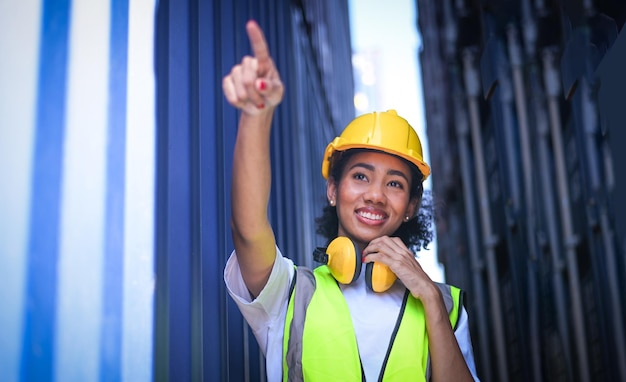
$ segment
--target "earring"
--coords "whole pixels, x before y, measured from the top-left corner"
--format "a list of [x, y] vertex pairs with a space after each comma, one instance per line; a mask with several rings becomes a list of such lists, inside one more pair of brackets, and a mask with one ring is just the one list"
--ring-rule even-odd
[[335, 205], [335, 201], [334, 200], [330, 200], [329, 203], [332, 207], [333, 206]]
[[407, 222], [410, 220], [410, 216], [405, 216], [404, 221]]

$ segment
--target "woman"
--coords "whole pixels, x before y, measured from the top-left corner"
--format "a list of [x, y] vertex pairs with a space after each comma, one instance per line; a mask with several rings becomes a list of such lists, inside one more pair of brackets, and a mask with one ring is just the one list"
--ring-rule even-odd
[[[347, 283], [337, 282], [345, 271], [330, 265], [319, 267], [313, 272], [295, 266], [276, 246], [274, 234], [266, 215], [270, 191], [270, 129], [274, 111], [282, 99], [284, 90], [279, 74], [272, 61], [262, 31], [253, 20], [246, 25], [254, 56], [245, 58], [223, 79], [223, 91], [228, 102], [241, 111], [233, 163], [232, 204], [232, 232], [235, 249], [226, 266], [225, 279], [229, 292], [251, 327], [266, 358], [268, 380], [403, 380], [461, 381], [476, 379], [466, 313], [461, 304], [458, 289], [436, 284], [425, 273], [409, 248], [420, 243], [417, 214], [421, 201], [421, 183], [430, 171], [423, 161], [419, 141], [409, 124], [393, 112], [375, 113], [357, 118], [328, 146], [323, 162], [323, 174], [327, 179], [327, 194], [329, 205], [320, 221], [320, 232], [329, 238], [346, 237], [352, 248], [347, 251], [363, 262], [364, 273], [359, 263]], [[375, 292], [380, 274], [392, 276], [391, 281]], [[407, 132], [403, 143], [397, 140], [397, 128]], [[364, 133], [376, 136], [363, 144]], [[327, 250], [326, 257], [338, 256], [331, 252], [332, 241]]]

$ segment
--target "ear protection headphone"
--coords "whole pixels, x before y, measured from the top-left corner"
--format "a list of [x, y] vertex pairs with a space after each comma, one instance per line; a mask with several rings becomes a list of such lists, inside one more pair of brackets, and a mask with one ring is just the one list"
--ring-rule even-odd
[[[343, 284], [349, 284], [357, 280], [361, 272], [362, 256], [356, 245], [350, 238], [343, 236], [339, 236], [330, 242], [327, 248], [319, 247], [314, 250], [314, 259], [319, 262], [327, 265], [333, 277], [339, 282]], [[366, 270], [365, 279], [367, 287], [374, 292], [384, 292], [392, 286], [397, 277], [386, 265], [376, 262], [371, 262], [366, 264]]]

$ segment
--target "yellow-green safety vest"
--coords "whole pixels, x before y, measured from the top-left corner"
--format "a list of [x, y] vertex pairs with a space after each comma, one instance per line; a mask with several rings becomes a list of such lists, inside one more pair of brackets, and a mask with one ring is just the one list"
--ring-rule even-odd
[[[304, 267], [297, 267], [292, 284], [285, 324], [283, 346], [283, 381], [363, 381], [364, 377], [355, 334], [348, 306], [336, 281], [326, 265], [316, 268], [314, 272]], [[428, 340], [422, 303], [411, 295], [407, 289], [381, 370], [379, 381], [426, 381], [430, 373], [429, 365]], [[453, 329], [456, 326], [461, 309], [462, 299], [461, 289], [438, 282]]]

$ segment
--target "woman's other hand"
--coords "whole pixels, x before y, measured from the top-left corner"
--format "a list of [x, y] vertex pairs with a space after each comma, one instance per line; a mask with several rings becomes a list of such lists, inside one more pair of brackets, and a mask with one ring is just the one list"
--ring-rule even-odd
[[234, 66], [229, 74], [224, 77], [223, 82], [224, 95], [229, 103], [249, 115], [257, 115], [273, 109], [282, 101], [284, 89], [280, 76], [269, 53], [268, 47], [263, 32], [257, 23], [252, 20], [246, 24], [246, 28], [254, 56], [245, 56], [240, 63]]

